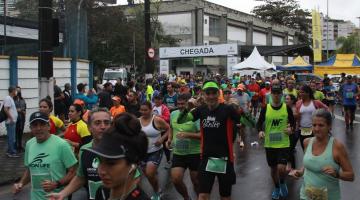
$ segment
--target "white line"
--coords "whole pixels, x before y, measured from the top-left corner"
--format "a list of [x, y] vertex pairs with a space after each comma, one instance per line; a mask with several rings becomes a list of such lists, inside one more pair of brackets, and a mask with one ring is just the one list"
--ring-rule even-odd
[[[342, 121], [345, 121], [345, 118], [341, 116], [335, 114], [335, 118]], [[359, 122], [355, 120], [354, 121], [355, 124], [360, 124], [360, 122]]]
[[360, 118], [360, 114], [355, 114], [355, 116]]

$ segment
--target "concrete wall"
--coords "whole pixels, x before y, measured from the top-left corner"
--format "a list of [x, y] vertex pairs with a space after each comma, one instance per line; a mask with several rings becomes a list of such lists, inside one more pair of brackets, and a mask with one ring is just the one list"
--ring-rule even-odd
[[[29, 131], [28, 122], [29, 116], [34, 112], [38, 110], [39, 94], [38, 62], [37, 57], [17, 57], [17, 80], [15, 80], [22, 90], [22, 95], [25, 100], [27, 105], [26, 116], [26, 120], [25, 131]], [[63, 89], [65, 83], [71, 83], [71, 59], [67, 58], [54, 58], [53, 66], [54, 68], [54, 78], [56, 78], [57, 84], [59, 86]], [[0, 56], [0, 103], [8, 94], [7, 90], [10, 84], [10, 58], [7, 56]], [[77, 84], [81, 82], [84, 83], [89, 83], [89, 69], [90, 63], [86, 60], [78, 60], [77, 65]], [[4, 122], [0, 124], [0, 135], [5, 135], [6, 133]]]

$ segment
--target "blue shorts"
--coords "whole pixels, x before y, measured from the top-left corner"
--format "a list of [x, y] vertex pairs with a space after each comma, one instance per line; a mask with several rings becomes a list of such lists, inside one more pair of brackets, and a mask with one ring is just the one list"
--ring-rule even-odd
[[160, 149], [160, 150], [150, 153], [149, 152], [143, 161], [142, 160], [142, 165], [145, 165], [150, 162], [157, 166], [159, 166], [161, 162], [163, 153], [163, 149]]

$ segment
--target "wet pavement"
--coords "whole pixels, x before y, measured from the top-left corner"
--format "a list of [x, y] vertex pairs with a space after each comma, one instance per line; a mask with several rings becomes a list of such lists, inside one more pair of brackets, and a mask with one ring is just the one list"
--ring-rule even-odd
[[[270, 175], [270, 170], [266, 163], [265, 152], [261, 141], [259, 146], [250, 146], [251, 142], [257, 141], [257, 135], [254, 130], [251, 133], [247, 131], [246, 144], [245, 148], [241, 150], [236, 146], [235, 150], [236, 154], [236, 163], [235, 167], [237, 179], [236, 185], [233, 186], [233, 190], [232, 199], [257, 200], [270, 200], [273, 187]], [[334, 121], [332, 134], [344, 144], [347, 150], [356, 176], [354, 182], [345, 182], [341, 181], [341, 194], [343, 200], [355, 200], [360, 199], [357, 192], [360, 188], [360, 181], [358, 175], [360, 164], [360, 111], [356, 115], [356, 121], [354, 125], [354, 129], [350, 131], [345, 131], [345, 124], [339, 108], [336, 111], [336, 118]], [[165, 159], [159, 169], [160, 185], [163, 189], [164, 193], [163, 199], [176, 200], [182, 200], [180, 196], [169, 182]], [[0, 200], [13, 200], [11, 199], [24, 200], [29, 199], [29, 187], [26, 187], [24, 191], [18, 195], [14, 196], [11, 193], [11, 185], [8, 184], [0, 187]], [[290, 176], [287, 181], [289, 192], [288, 200], [295, 200], [299, 199], [299, 193], [302, 180], [293, 180]], [[297, 166], [301, 168], [303, 152], [299, 144], [296, 149]], [[212, 200], [220, 199], [218, 194], [217, 183], [215, 182], [211, 196]], [[83, 189], [73, 195], [73, 200], [84, 200], [84, 191]], [[185, 182], [192, 194], [193, 199], [197, 199], [191, 187], [191, 183], [188, 174], [185, 178]], [[146, 180], [143, 183], [143, 189], [151, 194], [151, 189]], [[0, 157], [1, 164], [6, 162], [5, 158]], [[2, 167], [1, 172], [5, 169]], [[0, 176], [4, 175], [0, 173]]]

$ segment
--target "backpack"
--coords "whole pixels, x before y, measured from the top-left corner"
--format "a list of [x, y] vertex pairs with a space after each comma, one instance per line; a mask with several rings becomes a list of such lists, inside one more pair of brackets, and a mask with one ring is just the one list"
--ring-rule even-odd
[[0, 118], [0, 123], [6, 120], [8, 119], [6, 118], [8, 118], [6, 113], [4, 109], [4, 104], [1, 105]]

